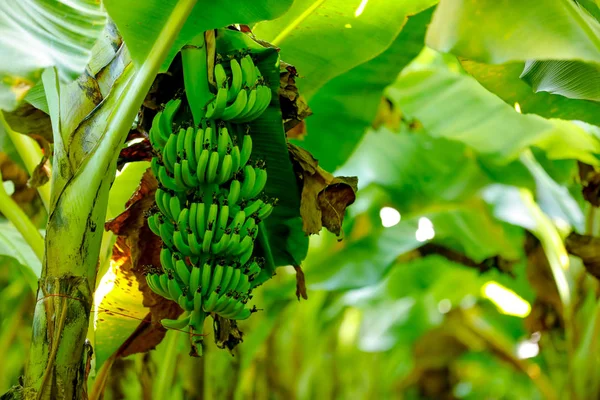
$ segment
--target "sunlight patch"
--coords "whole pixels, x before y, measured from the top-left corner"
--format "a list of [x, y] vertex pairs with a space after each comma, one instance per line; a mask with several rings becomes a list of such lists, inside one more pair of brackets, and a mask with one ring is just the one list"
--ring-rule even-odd
[[531, 308], [529, 303], [511, 290], [493, 281], [488, 281], [482, 288], [483, 297], [487, 298], [495, 304], [502, 313], [523, 318], [530, 314]]
[[358, 17], [363, 13], [366, 6], [369, 0], [362, 0], [361, 2], [355, 11], [355, 14], [354, 12], [355, 17]]
[[380, 211], [380, 216], [383, 226], [387, 228], [397, 225], [401, 220], [401, 215], [399, 211], [394, 208], [390, 207], [383, 207]]
[[420, 217], [418, 224], [418, 228], [415, 234], [416, 240], [420, 242], [424, 242], [433, 239], [435, 236], [435, 232], [433, 224], [431, 220], [425, 217]]

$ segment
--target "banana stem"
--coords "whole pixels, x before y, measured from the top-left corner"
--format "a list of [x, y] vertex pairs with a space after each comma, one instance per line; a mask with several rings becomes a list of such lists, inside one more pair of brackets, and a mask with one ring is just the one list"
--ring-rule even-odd
[[573, 331], [571, 291], [568, 277], [569, 269], [569, 257], [561, 237], [551, 220], [543, 212], [535, 201], [531, 192], [527, 189], [523, 188], [519, 190], [521, 199], [528, 209], [536, 224], [532, 232], [540, 241], [549, 263], [550, 267], [563, 307], [563, 316], [565, 327], [565, 332], [570, 362], [573, 357]]
[[[0, 110], [0, 121], [15, 147], [25, 166], [30, 176], [32, 176], [35, 169], [40, 162], [43, 156], [42, 152], [36, 141], [29, 137], [20, 133], [14, 131], [7, 123], [2, 112]], [[47, 212], [49, 211], [51, 184], [48, 182], [43, 185], [37, 187], [38, 192]]]
[[[43, 263], [44, 251], [44, 239], [40, 233], [25, 213], [20, 207], [8, 194], [5, 190], [3, 185], [0, 184], [0, 211], [16, 228], [21, 234], [25, 240], [33, 250], [39, 260]], [[0, 175], [0, 181], [1, 183], [1, 173]]]
[[204, 108], [212, 97], [211, 91], [208, 80], [208, 69], [207, 50], [204, 32], [202, 32], [189, 42], [181, 51], [184, 80], [184, 86], [186, 90], [186, 97], [193, 116], [194, 124], [199, 127], [205, 113]]

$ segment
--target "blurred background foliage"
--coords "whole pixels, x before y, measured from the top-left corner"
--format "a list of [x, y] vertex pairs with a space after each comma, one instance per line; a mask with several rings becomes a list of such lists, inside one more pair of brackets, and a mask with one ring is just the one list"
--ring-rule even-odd
[[[273, 399], [353, 398], [444, 399], [529, 399], [598, 398], [600, 309], [593, 261], [599, 250], [595, 238], [600, 228], [594, 182], [600, 154], [599, 117], [600, 10], [594, 1], [512, 2], [510, 6], [491, 1], [406, 1], [397, 6], [379, 2], [326, 2], [284, 37], [280, 34], [312, 6], [312, 2], [296, 0], [286, 15], [252, 27], [255, 35], [280, 47], [282, 59], [296, 66], [301, 77], [296, 81], [314, 114], [305, 120], [304, 131], [289, 140], [313, 153], [322, 167], [339, 176], [359, 176], [359, 191], [345, 218], [343, 241], [327, 232], [311, 237], [308, 257], [302, 264], [308, 289], [308, 301], [295, 299], [296, 272], [292, 266], [279, 268], [277, 276], [257, 291], [254, 300], [261, 311], [240, 324], [244, 342], [231, 352], [217, 348], [209, 337], [205, 358], [187, 357], [188, 336], [171, 330], [155, 350], [114, 360], [110, 370], [105, 363], [145, 316], [141, 298], [122, 293], [115, 284], [116, 265], [111, 265], [112, 233], [105, 233], [91, 337], [95, 352], [89, 385], [92, 391], [99, 379], [105, 382], [104, 399], [268, 398]], [[21, 375], [30, 336], [35, 276], [39, 276], [40, 261], [6, 219], [0, 220], [0, 392], [6, 391]], [[23, 163], [6, 133], [9, 128], [3, 121], [0, 145], [4, 189], [42, 229], [46, 218], [40, 199], [28, 191]], [[149, 164], [127, 163], [117, 176], [110, 195], [108, 219], [121, 213]], [[121, 302], [123, 316], [106, 314], [108, 305]]]

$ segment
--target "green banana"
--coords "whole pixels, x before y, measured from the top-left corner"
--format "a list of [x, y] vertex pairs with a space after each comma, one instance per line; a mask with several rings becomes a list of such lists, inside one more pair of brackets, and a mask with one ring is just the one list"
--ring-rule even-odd
[[160, 123], [160, 130], [163, 135], [163, 138], [171, 133], [172, 133], [172, 128], [173, 120], [181, 104], [181, 99], [173, 99], [168, 102], [163, 109], [161, 116], [159, 117]]
[[232, 79], [231, 85], [228, 92], [228, 102], [232, 102], [236, 97], [240, 90], [242, 86], [242, 81], [243, 77], [241, 67], [237, 59], [233, 58], [230, 60], [230, 64]]
[[180, 191], [185, 188], [181, 188], [176, 182], [175, 178], [169, 175], [167, 171], [166, 167], [158, 165], [158, 175], [157, 177], [161, 184], [166, 188], [173, 191]]
[[215, 82], [217, 83], [217, 87], [220, 88], [225, 87], [225, 86], [227, 82], [227, 75], [223, 66], [222, 63], [216, 63], [214, 67], [214, 72]]
[[255, 85], [258, 77], [257, 76], [254, 63], [251, 57], [248, 53], [247, 55], [243, 57], [240, 61], [240, 65], [242, 70], [244, 82], [246, 86], [251, 86]]
[[146, 281], [149, 287], [156, 293], [164, 297], [168, 299], [169, 295], [168, 291], [163, 288], [160, 282], [160, 276], [155, 274], [149, 274], [147, 275], [146, 276]]
[[229, 208], [228, 204], [223, 204], [220, 208], [218, 215], [218, 221], [216, 225], [214, 239], [218, 242], [221, 238], [227, 228], [227, 224], [229, 219]]
[[240, 90], [234, 102], [230, 105], [225, 108], [221, 114], [220, 118], [226, 121], [237, 117], [244, 110], [246, 106], [248, 101], [248, 97], [247, 88], [243, 88], [245, 89]]
[[206, 168], [206, 173], [205, 182], [208, 183], [215, 183], [216, 174], [219, 163], [219, 153], [216, 151], [212, 151], [210, 157], [207, 169]]
[[240, 197], [241, 187], [241, 183], [238, 179], [234, 178], [231, 182], [229, 190], [229, 193], [227, 197], [228, 204], [232, 206], [236, 204], [237, 204], [238, 201]]
[[249, 194], [249, 198], [256, 198], [263, 190], [266, 184], [267, 178], [267, 172], [265, 167], [264, 169], [264, 162], [257, 163], [257, 168], [255, 168], [255, 181], [254, 186]]
[[234, 319], [233, 317], [239, 314], [245, 308], [245, 304], [240, 301], [241, 302], [237, 302], [233, 308], [234, 309], [228, 310], [224, 310], [224, 312], [220, 315], [225, 318]]
[[255, 168], [250, 165], [246, 165], [243, 170], [244, 176], [244, 180], [241, 187], [240, 191], [240, 195], [242, 199], [250, 200], [250, 195], [254, 187], [256, 177]]
[[241, 168], [245, 167], [250, 158], [250, 157], [252, 150], [252, 140], [251, 135], [247, 133], [243, 135], [242, 144], [240, 156], [240, 168]]
[[246, 215], [250, 216], [253, 215], [259, 211], [261, 207], [265, 204], [262, 199], [255, 199], [257, 200], [252, 200], [249, 202], [247, 204], [243, 209]]
[[211, 262], [206, 261], [202, 267], [201, 286], [200, 285], [202, 296], [206, 296], [207, 293], [210, 286], [211, 279], [212, 275], [212, 262]]
[[226, 295], [221, 296], [221, 297], [217, 302], [214, 308], [214, 312], [218, 314], [219, 314], [225, 310], [233, 301], [235, 304], [236, 300], [228, 293], [224, 294]]
[[172, 271], [176, 268], [174, 268], [173, 259], [173, 255], [170, 249], [166, 248], [162, 248], [160, 252], [160, 260], [163, 271]]
[[162, 153], [162, 160], [165, 167], [169, 172], [173, 172], [174, 165], [177, 160], [177, 134], [172, 133], [169, 138], [166, 144]]
[[196, 131], [193, 126], [189, 126], [185, 132], [184, 145], [185, 150], [183, 159], [193, 164], [191, 165], [196, 165], [197, 163], [195, 148]]
[[189, 284], [191, 274], [185, 261], [181, 259], [175, 263], [175, 269], [176, 273], [179, 278], [184, 284], [187, 287]]
[[208, 292], [212, 292], [216, 290], [220, 285], [224, 270], [224, 263], [225, 262], [221, 261], [217, 263], [216, 262], [213, 272], [210, 286], [208, 290]]
[[208, 167], [209, 158], [211, 153], [207, 148], [203, 149], [199, 158], [197, 167], [196, 171], [196, 175], [198, 179], [199, 183], [205, 183], [206, 181], [206, 171]]
[[227, 128], [225, 124], [219, 128], [218, 132], [217, 145], [217, 150], [219, 154], [219, 158], [222, 159], [225, 155], [226, 154], [228, 145], [231, 143], [231, 139]]
[[206, 300], [205, 302], [204, 300], [203, 307], [204, 311], [208, 312], [212, 312], [220, 296], [219, 295], [216, 291], [212, 291]]
[[[185, 234], [178, 230], [175, 230], [173, 234], [173, 242], [175, 247], [182, 255], [187, 256], [192, 256], [193, 254], [189, 246], [185, 243], [183, 235], [183, 234]], [[186, 234], [186, 238], [187, 240], [187, 236]]]
[[192, 165], [197, 165], [197, 163], [200, 157], [203, 147], [204, 134], [204, 130], [201, 125], [196, 129], [195, 136], [193, 142], [194, 157]]
[[220, 87], [215, 98], [209, 103], [207, 107], [206, 118], [211, 119], [217, 119], [221, 118], [223, 114], [226, 109], [227, 101], [227, 87]]
[[258, 217], [260, 220], [264, 220], [265, 219], [270, 215], [273, 210], [274, 206], [274, 204], [269, 203], [265, 203], [259, 210], [258, 213]]
[[231, 150], [232, 164], [232, 169], [231, 173], [232, 175], [238, 172], [240, 167], [241, 158], [240, 151], [239, 147], [236, 145], [234, 145]]
[[231, 229], [227, 228], [218, 241], [212, 244], [211, 250], [213, 254], [218, 255], [222, 254], [228, 247], [229, 242], [231, 237]]
[[182, 289], [180, 287], [171, 271], [167, 271], [168, 281], [168, 290], [170, 299], [176, 301], [183, 293]]
[[149, 139], [152, 147], [162, 152], [166, 143], [165, 139], [161, 133], [160, 121], [162, 116], [162, 111], [159, 111], [155, 116], [152, 122], [151, 128], [149, 132]]
[[160, 235], [160, 226], [158, 222], [158, 215], [160, 214], [154, 214], [147, 218], [147, 222], [148, 226], [152, 232], [156, 235]]
[[234, 269], [235, 268], [231, 265], [227, 265], [229, 266], [226, 266], [221, 280], [221, 284], [222, 290], [226, 292], [230, 289], [234, 289], [229, 286], [229, 284], [231, 279], [233, 275]]
[[224, 156], [222, 164], [216, 178], [216, 183], [220, 185], [225, 183], [226, 182], [231, 178], [232, 164], [232, 157], [229, 153]]
[[243, 117], [239, 117], [235, 122], [240, 123], [244, 123], [252, 121], [258, 118], [263, 114], [270, 104], [272, 97], [271, 89], [268, 86], [260, 85], [256, 87], [257, 98], [253, 108], [248, 114]]
[[176, 152], [177, 159], [175, 160], [180, 160], [185, 158], [185, 147], [186, 129], [181, 128], [177, 133]]
[[165, 222], [159, 224], [159, 230], [160, 236], [164, 243], [167, 247], [172, 248], [174, 247], [173, 238], [174, 229], [173, 225], [169, 222], [167, 221], [163, 221]]
[[247, 99], [246, 104], [243, 110], [237, 115], [235, 117], [229, 118], [232, 122], [239, 122], [239, 119], [242, 119], [249, 115], [252, 110], [254, 106], [256, 101], [257, 95], [256, 89], [248, 89], [249, 91], [247, 95]]
[[194, 294], [194, 297], [200, 286], [201, 280], [201, 273], [202, 271], [201, 266], [193, 266], [190, 273], [189, 284], [189, 289], [190, 293]]
[[183, 159], [181, 163], [181, 171], [183, 182], [186, 186], [190, 188], [194, 188], [199, 185], [199, 181], [195, 173], [190, 166], [190, 162], [186, 159]]
[[203, 140], [203, 148], [208, 149], [212, 148], [214, 143], [215, 143], [215, 139], [213, 136], [213, 129], [211, 121], [207, 120], [205, 120], [205, 126], [206, 124]]
[[163, 319], [162, 318], [161, 323], [166, 329], [181, 330], [188, 326], [190, 321], [190, 313], [187, 311], [182, 314], [179, 319], [175, 320], [171, 319]]

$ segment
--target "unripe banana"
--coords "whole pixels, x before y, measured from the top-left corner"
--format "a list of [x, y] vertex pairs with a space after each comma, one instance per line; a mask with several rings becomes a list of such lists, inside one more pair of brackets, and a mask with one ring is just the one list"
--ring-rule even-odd
[[246, 165], [243, 170], [244, 174], [244, 180], [241, 187], [240, 191], [240, 195], [242, 199], [247, 199], [248, 201], [251, 197], [249, 196], [254, 188], [256, 176], [255, 169], [250, 165]]
[[220, 87], [215, 98], [213, 100], [207, 107], [206, 118], [209, 119], [217, 119], [221, 118], [223, 114], [226, 109], [227, 101], [227, 87]]
[[242, 72], [241, 67], [237, 59], [233, 58], [230, 61], [230, 65], [232, 76], [232, 82], [228, 92], [228, 103], [234, 100], [238, 94], [242, 86], [243, 73]]
[[186, 311], [180, 318], [176, 320], [170, 319], [163, 319], [161, 320], [161, 324], [167, 329], [181, 330], [188, 326], [188, 325], [190, 321], [190, 313]]
[[240, 157], [240, 168], [241, 168], [245, 167], [250, 158], [250, 157], [252, 150], [252, 141], [251, 137], [247, 132], [243, 137], [241, 150]]
[[[252, 282], [260, 271], [259, 260], [251, 259], [258, 230], [259, 219], [266, 218], [273, 208], [273, 202], [258, 198], [266, 187], [267, 175], [263, 162], [249, 163], [252, 152], [252, 138], [249, 133], [250, 125], [239, 124], [254, 121], [271, 103], [272, 92], [246, 49], [240, 62], [230, 54], [218, 57], [213, 71], [217, 86], [216, 95], [212, 93], [206, 81], [206, 51], [196, 47], [194, 52], [186, 50], [184, 68], [187, 102], [195, 121], [194, 125], [177, 117], [177, 124], [187, 127], [174, 131], [174, 121], [182, 100], [172, 100], [155, 116], [148, 136], [156, 154], [151, 161], [151, 169], [159, 182], [155, 195], [156, 205], [147, 221], [150, 230], [162, 238], [164, 244], [159, 256], [164, 274], [148, 273], [145, 278], [151, 290], [178, 303], [186, 312], [177, 320], [164, 320], [163, 325], [172, 329], [184, 329], [189, 327], [193, 345], [202, 343], [202, 337], [194, 336], [202, 332], [204, 320], [207, 312], [233, 319], [245, 319], [257, 309], [247, 310], [245, 306], [250, 296]], [[196, 62], [204, 75], [195, 79], [191, 69]], [[203, 93], [191, 93], [192, 88], [202, 89]], [[229, 73], [221, 60], [228, 60]], [[202, 103], [209, 99], [208, 105], [202, 108]]]

